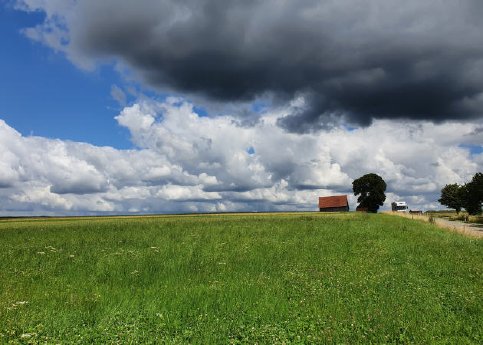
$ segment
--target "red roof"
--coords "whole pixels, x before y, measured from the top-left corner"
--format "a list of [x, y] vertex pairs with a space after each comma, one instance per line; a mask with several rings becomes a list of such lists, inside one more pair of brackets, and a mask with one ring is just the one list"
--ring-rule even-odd
[[344, 207], [348, 206], [348, 204], [347, 195], [341, 195], [337, 196], [319, 197], [319, 208], [327, 208]]

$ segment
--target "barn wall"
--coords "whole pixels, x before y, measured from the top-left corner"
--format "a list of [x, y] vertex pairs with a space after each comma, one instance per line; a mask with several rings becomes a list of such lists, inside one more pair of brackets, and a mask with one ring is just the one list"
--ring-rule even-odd
[[345, 212], [349, 211], [349, 207], [347, 206], [343, 207], [339, 207], [327, 208], [319, 208], [320, 212]]

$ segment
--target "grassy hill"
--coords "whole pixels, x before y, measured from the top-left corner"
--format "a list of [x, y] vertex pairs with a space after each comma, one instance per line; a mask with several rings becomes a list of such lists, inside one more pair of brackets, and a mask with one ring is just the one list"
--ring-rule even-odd
[[408, 343], [437, 342], [455, 344], [483, 342], [483, 241], [438, 229], [431, 225], [386, 215], [305, 213], [299, 214], [172, 216], [129, 218], [95, 218], [0, 221], [0, 343], [160, 343], [283, 343], [294, 342], [317, 343]]

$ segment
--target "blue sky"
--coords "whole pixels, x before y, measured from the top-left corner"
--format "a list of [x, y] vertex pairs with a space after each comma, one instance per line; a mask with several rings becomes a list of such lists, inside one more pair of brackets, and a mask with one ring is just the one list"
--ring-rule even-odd
[[93, 71], [85, 71], [78, 68], [66, 59], [64, 55], [38, 43], [30, 40], [21, 33], [22, 29], [36, 25], [42, 22], [45, 16], [42, 12], [24, 12], [0, 6], [0, 40], [3, 46], [0, 56], [0, 116], [9, 124], [25, 135], [31, 134], [45, 137], [87, 142], [100, 146], [107, 145], [119, 148], [131, 147], [128, 132], [118, 126], [114, 117], [122, 108], [111, 96], [111, 86], [121, 83], [119, 76], [110, 65], [99, 66]]
[[371, 171], [382, 176], [388, 184], [386, 210], [392, 201], [406, 200], [412, 209], [437, 209], [440, 190], [446, 183], [464, 183], [483, 168], [483, 63], [482, 8], [477, 1], [450, 2], [409, 0], [403, 3], [378, 0], [368, 0], [372, 6], [354, 6], [359, 0], [341, 0], [336, 2], [290, 1], [280, 4], [277, 0], [249, 3], [187, 0], [183, 5], [176, 1], [124, 0], [83, 1], [63, 0], [12, 0], [0, 4], [0, 198], [0, 215], [56, 215], [248, 211], [316, 210], [318, 196], [348, 194], [352, 210], [356, 207], [351, 181]]

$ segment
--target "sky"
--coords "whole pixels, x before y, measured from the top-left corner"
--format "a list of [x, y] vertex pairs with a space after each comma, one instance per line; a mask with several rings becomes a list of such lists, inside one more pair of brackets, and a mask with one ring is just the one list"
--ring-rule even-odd
[[356, 199], [352, 194], [352, 180], [368, 173], [378, 173], [387, 183], [385, 210], [392, 201], [406, 201], [411, 209], [426, 210], [443, 208], [437, 201], [442, 187], [449, 183], [465, 183], [483, 167], [483, 3], [478, 0], [437, 0], [419, 1], [367, 0], [227, 1], [205, 0], [103, 0], [0, 0], [0, 127], [0, 216], [263, 211], [316, 211], [318, 196], [348, 194], [351, 208], [356, 209]]

